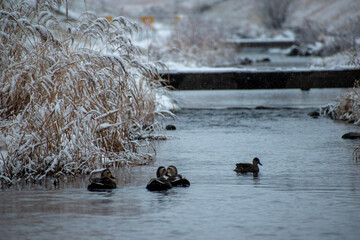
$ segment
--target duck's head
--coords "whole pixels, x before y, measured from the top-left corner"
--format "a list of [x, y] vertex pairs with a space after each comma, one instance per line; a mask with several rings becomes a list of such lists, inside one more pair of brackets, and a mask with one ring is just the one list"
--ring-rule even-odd
[[106, 169], [102, 172], [101, 177], [103, 178], [116, 179], [111, 173], [109, 169]]
[[167, 172], [165, 167], [164, 166], [160, 166], [157, 170], [156, 174], [157, 178], [163, 177]]
[[262, 166], [262, 164], [260, 162], [259, 158], [255, 157], [253, 160], [253, 164], [255, 165], [258, 164]]
[[168, 167], [166, 173], [167, 176], [176, 176], [178, 173], [177, 168], [174, 166], [172, 165]]

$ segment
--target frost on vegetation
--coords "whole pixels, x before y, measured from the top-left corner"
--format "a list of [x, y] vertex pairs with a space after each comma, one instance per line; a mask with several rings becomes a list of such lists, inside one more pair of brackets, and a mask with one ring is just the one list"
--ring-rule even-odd
[[58, 1], [39, 1], [36, 8], [27, 1], [9, 0], [0, 3], [0, 117], [1, 139], [7, 147], [7, 156], [0, 156], [0, 184], [39, 180], [49, 176], [87, 173], [95, 169], [104, 167], [104, 158], [109, 165], [146, 163], [152, 159], [153, 149], [149, 140], [160, 128], [161, 118], [172, 113], [156, 107], [156, 92], [167, 92], [162, 86], [158, 71], [159, 65], [142, 61], [138, 50], [132, 43], [132, 34], [140, 29], [138, 25], [123, 17], [114, 18], [111, 23], [104, 18], [97, 18], [92, 14], [82, 14], [79, 21], [59, 20], [51, 7]]
[[167, 39], [166, 43], [161, 46], [154, 45], [150, 45], [149, 50], [151, 56], [156, 59], [166, 60], [167, 62], [171, 62], [183, 64], [187, 66], [204, 66], [219, 67], [239, 64], [236, 58], [238, 57], [235, 50], [235, 46], [227, 44], [224, 39], [230, 38], [230, 31], [226, 27], [217, 22], [196, 16], [193, 16], [188, 18], [182, 18], [177, 22], [174, 30]]
[[[329, 30], [327, 26], [323, 26], [307, 19], [302, 26], [294, 28], [296, 35], [297, 40], [299, 43], [299, 48], [303, 55], [314, 55], [324, 57], [328, 56], [332, 56], [338, 53], [345, 53], [349, 52], [355, 53], [360, 51], [360, 32], [359, 27], [360, 21], [360, 17], [353, 17], [348, 19], [345, 27], [340, 28], [336, 30]], [[349, 59], [351, 60], [351, 56]]]
[[[338, 99], [336, 103], [331, 103], [324, 106], [320, 108], [321, 114], [329, 117], [333, 119], [346, 121], [353, 124], [360, 125], [360, 80], [356, 80], [353, 88], [349, 89], [342, 95]], [[360, 65], [360, 58], [357, 54], [353, 54], [353, 59], [350, 63], [356, 68], [359, 69]], [[356, 150], [360, 153], [360, 148]]]
[[346, 121], [360, 126], [360, 83], [357, 81], [352, 89], [347, 90], [347, 92], [340, 97], [336, 103], [329, 104], [321, 107], [321, 114], [329, 117], [333, 119]]
[[257, 2], [258, 6], [258, 13], [260, 17], [260, 18], [265, 26], [270, 29], [281, 29], [284, 25], [289, 17], [290, 13], [290, 8], [294, 1], [292, 0], [261, 0]]

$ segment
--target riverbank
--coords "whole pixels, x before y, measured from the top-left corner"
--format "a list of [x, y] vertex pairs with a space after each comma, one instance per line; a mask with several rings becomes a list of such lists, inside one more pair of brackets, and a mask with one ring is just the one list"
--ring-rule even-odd
[[69, 175], [87, 174], [96, 169], [110, 166], [114, 167], [135, 164], [145, 164], [151, 162], [154, 154], [150, 136], [162, 135], [161, 117], [174, 115], [163, 106], [170, 104], [166, 96], [166, 89], [162, 87], [158, 71], [163, 65], [144, 60], [138, 48], [133, 44], [132, 35], [140, 30], [140, 26], [123, 17], [114, 18], [111, 23], [105, 18], [99, 18], [89, 13], [77, 21], [63, 21], [62, 17], [53, 14], [56, 7], [49, 1], [39, 2], [35, 9], [31, 2], [14, 0], [0, 4], [1, 10], [0, 21], [3, 31], [1, 38], [4, 50], [0, 54], [3, 61], [0, 68], [1, 72], [0, 87], [1, 94], [0, 105], [0, 116], [1, 140], [6, 149], [6, 154], [1, 157], [0, 172], [0, 185], [14, 184], [20, 181], [38, 182], [50, 176], [58, 178]]

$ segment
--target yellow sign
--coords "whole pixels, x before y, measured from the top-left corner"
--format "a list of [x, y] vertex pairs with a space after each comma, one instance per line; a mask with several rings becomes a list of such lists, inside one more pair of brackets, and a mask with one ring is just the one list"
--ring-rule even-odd
[[150, 16], [143, 16], [145, 17], [141, 17], [142, 23], [149, 26], [150, 25], [154, 23], [154, 17]]

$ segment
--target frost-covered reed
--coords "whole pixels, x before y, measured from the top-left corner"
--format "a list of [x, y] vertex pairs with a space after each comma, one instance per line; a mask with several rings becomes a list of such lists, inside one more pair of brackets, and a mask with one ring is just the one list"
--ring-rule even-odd
[[258, 8], [258, 14], [264, 25], [266, 27], [269, 29], [279, 29], [283, 28], [284, 24], [285, 24], [287, 19], [289, 18], [291, 5], [296, 1], [290, 0], [261, 0], [257, 2]]
[[321, 114], [331, 117], [332, 119], [341, 120], [356, 124], [356, 125], [360, 125], [360, 82], [356, 81], [353, 88], [348, 90], [341, 96], [339, 98], [337, 102], [333, 104], [329, 104], [321, 107]]
[[160, 46], [157, 45], [151, 46], [150, 51], [153, 57], [157, 55], [157, 59], [161, 59], [171, 62], [183, 64], [189, 66], [204, 66], [219, 67], [235, 65], [239, 64], [238, 54], [237, 54], [234, 46], [228, 44], [223, 40], [230, 38], [231, 34], [230, 28], [215, 21], [200, 17], [192, 16], [187, 18], [183, 18], [177, 21], [173, 31], [168, 38], [166, 43]]
[[65, 18], [61, 19], [54, 11], [53, 6], [57, 6], [57, 0], [36, 1], [36, 5], [31, 5], [31, 1], [9, 0], [0, 2], [0, 118], [1, 138], [7, 149], [7, 155], [0, 157], [0, 184], [17, 182], [23, 180], [41, 180], [48, 176], [83, 174], [98, 168], [128, 164], [145, 164], [151, 159], [154, 150], [150, 143], [160, 126], [156, 116], [172, 113], [156, 109], [156, 91], [161, 88], [161, 80], [157, 69], [162, 65], [144, 62], [132, 41], [132, 34], [140, 30], [139, 26], [123, 17], [114, 18], [111, 22], [104, 18], [98, 18], [93, 14], [85, 12], [77, 22]]

